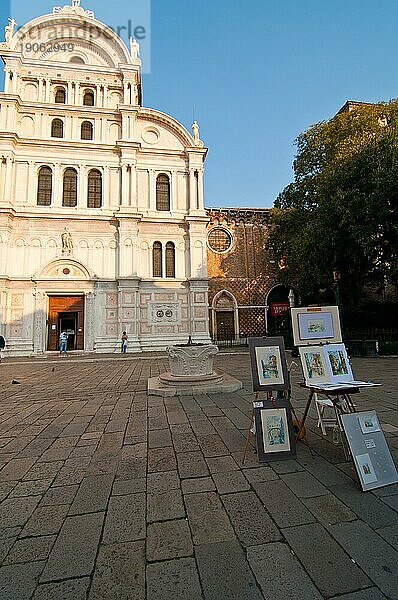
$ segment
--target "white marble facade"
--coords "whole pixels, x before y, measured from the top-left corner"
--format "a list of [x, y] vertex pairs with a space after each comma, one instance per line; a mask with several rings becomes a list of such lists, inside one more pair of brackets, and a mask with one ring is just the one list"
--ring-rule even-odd
[[[129, 50], [116, 34], [73, 0], [72, 6], [56, 7], [52, 13], [33, 20], [16, 31], [10, 18], [0, 50], [5, 66], [5, 89], [0, 95], [0, 332], [6, 337], [10, 354], [21, 355], [55, 350], [54, 339], [62, 324], [49, 307], [60, 298], [83, 298], [84, 322], [79, 322], [80, 350], [112, 353], [117, 347], [122, 331], [126, 330], [129, 337], [129, 351], [157, 350], [173, 343], [186, 341], [189, 334], [197, 342], [209, 341], [208, 324], [208, 294], [206, 256], [206, 216], [203, 200], [203, 166], [207, 151], [200, 139], [196, 122], [191, 133], [169, 115], [142, 106], [139, 47], [132, 39]], [[91, 27], [97, 35], [90, 36]]]

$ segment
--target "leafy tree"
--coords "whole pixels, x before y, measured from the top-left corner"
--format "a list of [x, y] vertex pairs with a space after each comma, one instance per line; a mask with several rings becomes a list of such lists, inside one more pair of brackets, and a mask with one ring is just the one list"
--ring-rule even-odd
[[357, 307], [359, 298], [363, 298], [366, 290], [372, 290], [383, 299], [387, 285], [398, 285], [398, 99], [387, 104], [357, 106], [354, 110], [336, 115], [333, 119], [316, 124], [297, 138], [297, 154], [294, 164], [294, 181], [286, 187], [278, 197], [271, 212], [271, 224], [270, 247], [282, 269], [281, 274], [282, 283], [295, 283], [301, 290], [305, 302], [331, 301], [333, 297], [333, 271], [340, 271], [345, 308]]

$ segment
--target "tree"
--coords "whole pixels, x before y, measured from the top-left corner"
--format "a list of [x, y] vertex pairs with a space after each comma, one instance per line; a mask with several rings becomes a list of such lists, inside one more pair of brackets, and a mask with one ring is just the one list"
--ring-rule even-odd
[[344, 302], [347, 308], [358, 307], [358, 298], [363, 298], [366, 291], [373, 290], [381, 299], [385, 298], [386, 285], [397, 285], [398, 277], [398, 100], [386, 104], [362, 105], [349, 112], [339, 114], [329, 121], [316, 124], [297, 138], [298, 151], [294, 163], [294, 181], [286, 187], [278, 197], [271, 212], [270, 248], [278, 262], [283, 261], [282, 281], [297, 285], [301, 289], [304, 301], [330, 301], [333, 297], [333, 271], [339, 271], [342, 277], [341, 288], [344, 292]]

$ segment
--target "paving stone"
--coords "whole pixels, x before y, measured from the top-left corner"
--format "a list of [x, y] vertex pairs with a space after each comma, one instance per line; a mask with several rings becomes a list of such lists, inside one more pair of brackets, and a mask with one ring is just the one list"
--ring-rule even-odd
[[42, 536], [56, 534], [60, 531], [61, 527], [69, 509], [69, 505], [59, 505], [55, 506], [41, 506], [37, 507], [21, 532], [21, 536], [25, 537], [32, 536]]
[[398, 513], [386, 505], [383, 501], [371, 494], [364, 494], [360, 489], [358, 485], [352, 482], [348, 485], [342, 485], [334, 486], [333, 493], [364, 521], [375, 530], [384, 527], [398, 524]]
[[218, 600], [222, 599], [235, 600], [263, 600], [263, 596], [258, 588], [255, 580], [240, 546], [237, 541], [227, 541], [229, 542], [216, 543], [201, 545], [195, 548], [195, 552], [200, 576], [202, 583], [205, 600]]
[[244, 469], [242, 471], [249, 482], [253, 484], [253, 483], [270, 481], [279, 479], [279, 477], [271, 468], [267, 466], [263, 466], [263, 467]]
[[172, 446], [171, 434], [169, 429], [159, 429], [150, 431], [149, 432], [148, 441], [150, 449], [156, 448], [167, 447]]
[[279, 527], [285, 527], [314, 522], [315, 518], [298, 498], [291, 491], [282, 480], [254, 483], [253, 487], [268, 511]]
[[57, 461], [53, 462], [46, 462], [42, 463], [36, 462], [30, 470], [26, 474], [23, 479], [29, 481], [29, 480], [48, 479], [53, 479], [59, 472], [63, 466], [63, 461]]
[[23, 527], [36, 508], [40, 500], [40, 496], [27, 496], [29, 497], [14, 498], [10, 498], [3, 501], [0, 506], [0, 523], [2, 528], [11, 527], [16, 527], [20, 526]]
[[66, 504], [71, 504], [78, 490], [78, 485], [68, 485], [70, 486], [50, 487], [40, 502], [40, 506], [46, 506]]
[[313, 498], [304, 498], [303, 502], [305, 505], [320, 522], [327, 527], [329, 525], [341, 522], [357, 520], [357, 516], [345, 505], [339, 500], [331, 494], [326, 495]]
[[215, 473], [226, 472], [230, 471], [239, 470], [239, 467], [235, 460], [229, 454], [228, 456], [210, 457], [206, 458], [206, 462], [208, 466], [211, 473]]
[[187, 494], [203, 492], [214, 491], [216, 490], [214, 482], [211, 477], [199, 477], [201, 478], [186, 479], [181, 482], [182, 490], [183, 494]]
[[10, 498], [14, 497], [33, 496], [42, 496], [47, 491], [51, 484], [52, 479], [44, 480], [24, 481], [20, 482], [13, 489], [9, 495]]
[[12, 491], [14, 488], [20, 484], [16, 481], [9, 481], [1, 483], [0, 484], [0, 502], [2, 502]]
[[134, 478], [136, 479], [122, 480], [119, 479], [114, 482], [112, 489], [112, 495], [127, 495], [134, 494], [146, 491], [146, 478]]
[[29, 471], [36, 461], [36, 458], [15, 458], [10, 460], [6, 466], [0, 471], [0, 482], [9, 481], [15, 481], [23, 478], [25, 474]]
[[182, 520], [177, 520], [154, 523], [148, 526], [147, 537], [147, 561], [159, 561], [192, 555], [193, 549], [191, 535], [188, 523], [186, 519]]
[[334, 465], [329, 462], [320, 456], [314, 455], [303, 459], [299, 459], [299, 463], [322, 483], [327, 487], [331, 488], [336, 485], [346, 484], [350, 482], [350, 478]]
[[93, 569], [103, 524], [104, 517], [104, 513], [96, 513], [67, 517], [64, 523], [51, 552], [47, 563], [41, 578], [41, 583], [52, 581], [89, 576]]
[[296, 460], [284, 460], [280, 461], [273, 461], [270, 465], [275, 472], [279, 475], [304, 471], [303, 466]]
[[42, 584], [37, 588], [32, 600], [86, 600], [87, 596], [87, 592], [90, 584], [90, 578], [83, 578], [81, 579], [73, 579], [57, 583], [50, 583]]
[[196, 545], [203, 544], [212, 543], [234, 539], [235, 535], [226, 513], [217, 494], [210, 492], [204, 493], [185, 495], [185, 502], [194, 542]]
[[336, 596], [329, 600], [387, 600], [387, 597], [383, 594], [376, 588], [372, 587], [365, 590], [361, 590], [357, 592]]
[[140, 540], [145, 538], [146, 521], [145, 520], [146, 496], [142, 493], [137, 494], [120, 496], [112, 496], [109, 503], [103, 535], [103, 543], [108, 544], [120, 543]]
[[22, 539], [18, 539], [15, 543], [4, 561], [4, 564], [10, 564], [40, 561], [46, 560], [49, 555], [56, 538], [56, 535], [49, 535], [51, 536], [37, 537], [33, 537]]
[[398, 550], [398, 526], [394, 525], [389, 527], [383, 528], [377, 530], [378, 535], [379, 535], [384, 539], [392, 546], [397, 550]]
[[169, 471], [176, 470], [177, 466], [176, 465], [175, 453], [173, 448], [157, 448], [153, 449], [148, 449], [148, 473], [152, 472]]
[[[283, 534], [311, 578], [322, 594], [328, 597], [333, 595], [346, 593], [364, 588], [370, 587], [371, 583], [358, 566], [353, 563], [350, 556], [339, 546], [331, 536], [319, 523], [304, 525], [296, 527], [291, 527], [283, 530]], [[365, 544], [367, 553], [371, 549]], [[340, 524], [333, 527], [340, 527], [347, 524]]]
[[281, 475], [281, 478], [296, 495], [300, 498], [309, 498], [328, 494], [328, 489], [320, 483], [310, 473], [303, 471], [305, 472], [294, 473], [283, 475]]
[[224, 443], [220, 435], [216, 434], [210, 434], [208, 435], [197, 435], [198, 442], [203, 453], [205, 457], [222, 456], [229, 455], [230, 451]]
[[398, 552], [382, 539], [366, 524], [360, 521], [356, 521], [351, 523], [340, 523], [331, 527], [331, 533], [368, 576], [381, 590], [389, 598], [394, 599], [398, 599]]
[[38, 580], [45, 564], [44, 560], [23, 564], [7, 565], [0, 567], [0, 598], [7, 600], [30, 600], [31, 597], [37, 585]]
[[147, 581], [147, 600], [170, 600], [173, 598], [180, 600], [203, 600], [199, 579], [194, 559], [190, 558], [182, 558], [178, 559], [159, 563], [149, 564], [146, 569]]
[[249, 490], [250, 486], [247, 480], [241, 471], [233, 471], [227, 472], [217, 473], [213, 474], [213, 479], [215, 483], [217, 490], [218, 494], [225, 494], [242, 491]]
[[101, 475], [84, 478], [75, 497], [69, 512], [70, 515], [99, 512], [105, 510], [110, 496], [114, 478], [114, 474], [108, 474], [106, 475]]
[[262, 590], [264, 597], [274, 600], [322, 600], [323, 596], [319, 592], [297, 559], [291, 552], [290, 548], [286, 544], [278, 543], [255, 546], [247, 549], [247, 559]]
[[90, 590], [89, 599], [96, 600], [145, 600], [145, 544], [142, 540], [135, 542], [128, 542], [120, 544], [113, 544], [100, 547], [94, 573], [92, 585]]
[[243, 545], [248, 546], [281, 540], [281, 535], [279, 531], [254, 492], [243, 492], [241, 493], [229, 494], [222, 497], [223, 504], [228, 514], [236, 534]]
[[398, 495], [392, 495], [390, 496], [386, 496], [382, 497], [382, 501], [387, 505], [394, 509], [397, 513], [398, 511]]
[[180, 489], [180, 481], [177, 471], [165, 471], [167, 472], [153, 473], [148, 473], [147, 482], [147, 489], [148, 493], [161, 492], [165, 492], [171, 490]]
[[202, 452], [198, 451], [197, 452], [181, 453], [177, 454], [177, 458], [179, 475], [181, 479], [199, 477], [201, 477], [209, 475], [209, 471], [206, 463], [203, 456]]
[[186, 517], [181, 491], [179, 490], [170, 490], [167, 492], [162, 492], [148, 493], [147, 498], [147, 522], [171, 520]]
[[4, 560], [12, 546], [13, 546], [21, 530], [21, 527], [9, 527], [11, 528], [0, 529], [0, 564]]

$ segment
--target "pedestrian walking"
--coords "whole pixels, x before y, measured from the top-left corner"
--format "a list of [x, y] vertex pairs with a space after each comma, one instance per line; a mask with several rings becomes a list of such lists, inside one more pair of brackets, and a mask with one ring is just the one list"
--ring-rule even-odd
[[123, 331], [121, 338], [121, 353], [125, 354], [127, 350], [127, 343], [128, 337], [126, 331]]
[[3, 352], [5, 348], [6, 344], [5, 338], [1, 335], [0, 336], [0, 363], [3, 357]]
[[59, 343], [60, 355], [65, 354], [66, 356], [67, 352], [67, 344], [68, 334], [64, 331], [60, 334]]

